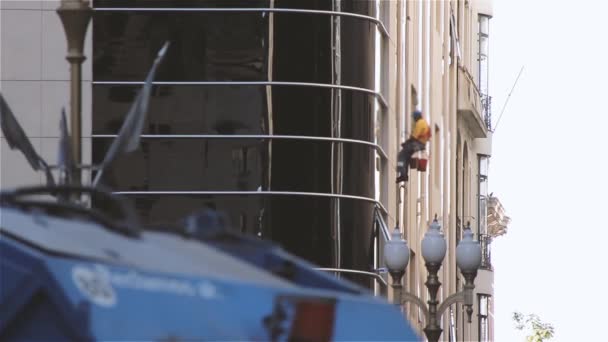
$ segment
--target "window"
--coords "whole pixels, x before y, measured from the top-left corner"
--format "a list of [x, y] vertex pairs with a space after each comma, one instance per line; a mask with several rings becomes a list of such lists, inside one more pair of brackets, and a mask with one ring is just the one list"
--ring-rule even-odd
[[[335, 266], [336, 259], [355, 269], [367, 269], [368, 241], [374, 204], [368, 200], [375, 190], [372, 171], [375, 148], [367, 144], [373, 139], [373, 104], [376, 100], [374, 66], [380, 64], [374, 58], [377, 24], [358, 16], [340, 16], [339, 32], [333, 31], [336, 17], [313, 11], [305, 15], [281, 8], [270, 17], [263, 1], [220, 2], [216, 1], [130, 0], [93, 0], [94, 8], [106, 7], [96, 13], [93, 28], [92, 160], [96, 164], [102, 160], [112, 141], [106, 134], [116, 135], [140, 87], [130, 82], [145, 79], [158, 50], [167, 39], [172, 44], [154, 79], [165, 83], [156, 86], [143, 133], [147, 135], [140, 150], [119, 158], [104, 173], [102, 184], [114, 190], [142, 190], [130, 196], [140, 210], [145, 224], [172, 222], [201, 209], [209, 202], [228, 215], [233, 228], [255, 233], [263, 230], [263, 237], [275, 241], [287, 250], [316, 264]], [[357, 3], [355, 7], [336, 1], [300, 1], [295, 6], [302, 10], [329, 10], [333, 4], [366, 16], [376, 16], [370, 2]], [[336, 200], [319, 194], [354, 195], [366, 200], [341, 198], [339, 207], [331, 207]], [[146, 8], [152, 5], [169, 10], [175, 5], [180, 11], [130, 11], [129, 7]], [[266, 193], [270, 190], [309, 193], [289, 196]], [[218, 7], [252, 7], [245, 11], [216, 11]], [[319, 139], [336, 137], [360, 141], [344, 142]], [[341, 155], [336, 159], [331, 146], [340, 146]], [[391, 46], [389, 37], [382, 37], [387, 49]], [[340, 44], [332, 48], [332, 42], [339, 38]], [[210, 82], [186, 85], [181, 82]], [[384, 14], [391, 14], [388, 2]], [[288, 140], [277, 135], [292, 135]], [[273, 83], [260, 86], [260, 81]]]
[[488, 234], [488, 226], [487, 222], [488, 208], [488, 178], [489, 156], [483, 155], [478, 155], [478, 218], [477, 235], [481, 245], [482, 251], [482, 260], [481, 267], [484, 269], [492, 270], [490, 248], [491, 238]]
[[470, 207], [471, 199], [468, 197], [472, 195], [467, 191], [472, 188], [471, 181], [470, 176], [471, 176], [469, 163], [468, 149], [468, 145], [465, 141], [463, 148], [463, 160], [461, 172], [462, 180], [462, 191], [461, 222], [464, 228], [470, 219], [471, 212], [470, 211]]
[[478, 296], [478, 313], [479, 311], [478, 318], [479, 322], [478, 327], [479, 327], [478, 336], [478, 341], [482, 342], [490, 340], [489, 333], [489, 324], [488, 320], [489, 314], [489, 309], [490, 295], [480, 294]]
[[485, 15], [478, 15], [479, 35], [479, 48], [478, 53], [479, 71], [479, 77], [478, 84], [480, 91], [483, 95], [488, 95], [488, 65], [489, 43], [489, 23], [490, 17]]
[[487, 219], [488, 185], [488, 177], [489, 157], [485, 155], [478, 155], [478, 222], [477, 232], [479, 236], [487, 234]]

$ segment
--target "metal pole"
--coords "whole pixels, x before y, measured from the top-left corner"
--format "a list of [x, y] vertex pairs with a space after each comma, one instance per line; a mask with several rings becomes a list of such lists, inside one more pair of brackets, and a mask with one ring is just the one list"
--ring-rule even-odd
[[474, 280], [477, 274], [477, 271], [473, 272], [462, 272], [465, 279], [464, 290], [466, 312], [468, 317], [468, 323], [472, 323], [473, 305], [474, 305], [473, 300], [473, 292], [475, 287]]
[[391, 287], [393, 291], [393, 304], [397, 305], [400, 308], [402, 304], [402, 298], [403, 286], [401, 282], [402, 277], [405, 273], [405, 271], [389, 271], [392, 279], [391, 286]]
[[514, 83], [506, 99], [500, 114], [496, 123], [494, 127], [494, 131], [496, 131], [497, 128], [503, 115], [507, 105], [512, 93], [515, 88], [520, 77], [524, 69], [524, 66], [522, 66]]
[[426, 267], [428, 271], [428, 276], [425, 284], [429, 291], [430, 298], [427, 302], [429, 311], [429, 320], [424, 330], [425, 333], [429, 342], [437, 342], [442, 333], [442, 329], [438, 323], [437, 310], [439, 302], [437, 300], [438, 291], [441, 285], [437, 274], [442, 264], [426, 263]]
[[82, 136], [81, 111], [82, 106], [81, 101], [81, 65], [84, 60], [84, 56], [80, 59], [68, 56], [67, 58], [71, 65], [71, 93], [70, 118], [71, 128], [70, 126], [74, 165], [74, 169], [72, 173], [73, 177], [72, 181], [74, 185], [81, 185], [81, 173], [78, 166], [82, 164], [81, 140]]
[[66, 58], [70, 64], [71, 82], [70, 128], [74, 165], [74, 169], [72, 173], [72, 184], [77, 185], [81, 185], [81, 177], [80, 166], [82, 163], [81, 142], [82, 136], [82, 120], [81, 111], [82, 103], [81, 99], [82, 95], [81, 83], [82, 77], [82, 64], [86, 58], [83, 53], [84, 47], [84, 41], [88, 25], [92, 15], [92, 10], [89, 5], [89, 1], [73, 0], [62, 0], [57, 12], [63, 24], [66, 35], [68, 51]]

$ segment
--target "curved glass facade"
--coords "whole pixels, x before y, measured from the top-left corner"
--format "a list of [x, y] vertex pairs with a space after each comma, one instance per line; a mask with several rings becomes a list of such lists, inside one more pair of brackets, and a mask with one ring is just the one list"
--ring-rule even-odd
[[[374, 17], [374, 1], [189, 1], [95, 1], [93, 75], [93, 162], [101, 160], [140, 86], [129, 83], [143, 80], [157, 51], [166, 39], [171, 41], [171, 47], [157, 74], [158, 85], [154, 89], [143, 139], [139, 150], [116, 161], [101, 182], [117, 191], [127, 191], [146, 222], [153, 223], [171, 221], [209, 206], [226, 214], [235, 229], [278, 242], [286, 249], [323, 267], [368, 270], [373, 263], [373, 252], [370, 248], [375, 192], [374, 108], [379, 95], [374, 92], [374, 61], [377, 24], [372, 18], [332, 15], [322, 11], [339, 11]], [[280, 9], [316, 10], [312, 13], [294, 13]], [[272, 11], [252, 11], [245, 8], [272, 8]], [[371, 285], [367, 278], [362, 284]]]

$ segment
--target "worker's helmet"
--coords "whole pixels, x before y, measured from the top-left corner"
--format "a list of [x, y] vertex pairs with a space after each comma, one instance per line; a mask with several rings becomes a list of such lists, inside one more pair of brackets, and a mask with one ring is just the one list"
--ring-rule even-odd
[[422, 118], [422, 114], [421, 111], [417, 110], [415, 110], [412, 115], [414, 120], [418, 120], [418, 119]]

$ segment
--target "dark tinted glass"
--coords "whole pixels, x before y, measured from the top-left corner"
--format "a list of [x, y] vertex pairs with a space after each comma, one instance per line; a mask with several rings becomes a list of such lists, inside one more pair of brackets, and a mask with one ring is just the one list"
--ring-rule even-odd
[[224, 0], [93, 0], [94, 7], [128, 8], [147, 8], [151, 7], [158, 8], [271, 8], [304, 9], [348, 12], [375, 17], [376, 10], [374, 1], [350, 0], [342, 0], [340, 9], [332, 5], [332, 1], [328, 0], [275, 0], [272, 7], [269, 0], [232, 0], [228, 1]]
[[[154, 90], [143, 134], [265, 134], [286, 135], [331, 136], [368, 141], [373, 141], [372, 131], [374, 95], [358, 91], [311, 87], [289, 86], [183, 86], [158, 86]], [[140, 86], [128, 86], [94, 85], [93, 134], [117, 134]]]
[[[158, 50], [166, 40], [171, 41], [171, 46], [157, 74], [156, 81], [274, 81], [340, 84], [373, 89], [373, 68], [362, 68], [363, 63], [373, 62], [374, 35], [375, 25], [365, 20], [345, 17], [341, 19], [342, 31], [350, 34], [341, 40], [341, 59], [334, 61], [331, 55], [331, 17], [324, 15], [307, 15], [283, 13], [276, 13], [271, 27], [267, 16], [260, 13], [151, 12], [95, 12], [94, 47], [94, 81], [142, 81], [151, 65]], [[332, 63], [340, 63], [341, 77], [337, 80], [332, 72]]]
[[[337, 263], [337, 251], [341, 249], [340, 262], [343, 268], [366, 269], [372, 264], [372, 253], [369, 249], [371, 235], [373, 203], [349, 199], [336, 199], [307, 196], [234, 196], [166, 195], [162, 196], [150, 195], [128, 196], [140, 212], [145, 221], [154, 223], [175, 221], [198, 211], [212, 208], [227, 217], [232, 229], [263, 238], [275, 241], [288, 250], [313, 262], [318, 265], [328, 267]], [[349, 215], [339, 214], [346, 211]]]
[[[122, 156], [105, 171], [102, 184], [118, 191], [136, 190], [141, 191], [254, 191], [261, 190], [336, 193], [367, 197], [373, 197], [371, 182], [367, 181], [373, 174], [374, 148], [369, 146], [347, 143], [318, 142], [276, 139], [271, 141], [254, 139], [149, 139], [144, 138], [139, 150], [133, 153]], [[109, 146], [111, 139], [96, 138], [93, 142], [94, 157], [101, 159], [94, 161], [99, 163]], [[332, 175], [332, 149], [335, 156], [339, 153], [342, 157], [342, 163], [335, 163]], [[332, 182], [341, 184], [341, 190], [336, 186], [332, 186]]]
[[[222, 0], [94, 0], [93, 2], [95, 7], [128, 8], [213, 8], [270, 8], [270, 0], [232, 0], [228, 1]], [[327, 2], [325, 1], [311, 0], [310, 3]]]
[[[157, 74], [156, 81], [274, 81], [334, 84], [374, 89], [375, 24], [363, 19], [341, 16], [339, 20], [323, 14], [311, 14], [244, 12], [192, 12], [96, 11], [93, 23], [93, 81], [142, 81], [164, 40], [171, 40], [171, 47]], [[120, 157], [107, 171], [102, 182], [116, 190], [241, 191], [290, 191], [344, 194], [374, 198], [374, 148], [359, 144], [310, 141], [243, 139], [160, 139], [144, 138], [138, 151]], [[154, 87], [145, 134], [254, 134], [335, 137], [374, 141], [373, 96], [363, 92], [299, 86], [203, 85], [195, 86], [168, 85]], [[215, 208], [227, 214], [235, 229], [278, 242], [288, 250], [322, 266], [368, 270], [373, 263], [369, 250], [374, 205], [370, 201], [294, 195], [202, 196], [154, 195], [149, 193], [132, 197], [144, 220], [149, 223], [173, 221], [202, 208]], [[112, 134], [117, 132], [139, 87], [114, 84], [95, 84], [93, 96], [93, 133]], [[270, 7], [269, 1], [202, 1], [126, 0], [122, 1], [95, 1], [95, 6], [118, 7]], [[375, 1], [276, 0], [274, 7], [348, 11], [373, 16]], [[100, 163], [109, 145], [110, 138], [93, 138], [93, 160]]]

